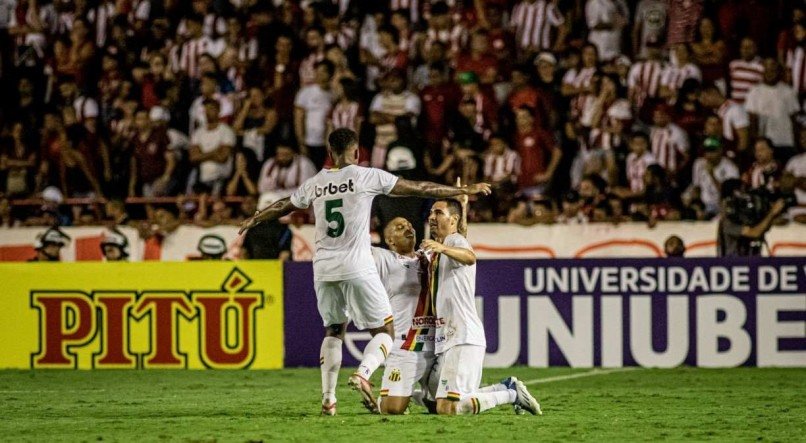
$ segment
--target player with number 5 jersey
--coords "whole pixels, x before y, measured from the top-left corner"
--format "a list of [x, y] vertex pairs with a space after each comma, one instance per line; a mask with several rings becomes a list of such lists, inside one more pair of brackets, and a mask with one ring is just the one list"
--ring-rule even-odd
[[399, 178], [382, 170], [358, 166], [358, 146], [356, 133], [346, 128], [333, 130], [328, 139], [328, 152], [333, 161], [334, 166], [305, 181], [293, 195], [278, 201], [243, 222], [241, 233], [264, 221], [276, 219], [297, 209], [313, 208], [316, 226], [314, 260], [314, 279], [318, 310], [325, 328], [325, 337], [322, 344], [320, 358], [322, 381], [322, 415], [336, 415], [336, 402], [335, 389], [342, 358], [342, 346], [347, 322], [351, 321], [360, 329], [367, 329], [373, 337], [364, 350], [364, 356], [357, 370], [348, 380], [349, 387], [359, 393], [364, 406], [372, 412], [378, 411], [368, 379], [385, 360], [393, 345], [394, 328], [391, 307], [373, 260], [369, 226], [371, 206], [374, 197], [381, 194], [430, 198], [441, 198], [473, 194], [490, 194], [489, 184], [483, 183], [461, 188], [428, 182], [411, 181]]

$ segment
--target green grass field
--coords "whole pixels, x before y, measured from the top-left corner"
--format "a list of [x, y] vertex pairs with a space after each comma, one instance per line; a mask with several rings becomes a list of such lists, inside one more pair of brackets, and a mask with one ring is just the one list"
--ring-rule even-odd
[[[319, 417], [319, 372], [315, 369], [261, 371], [0, 371], [0, 440], [63, 441], [339, 441], [501, 441], [506, 440], [561, 441], [591, 440], [618, 441], [633, 440], [806, 441], [806, 369], [761, 369], [747, 368], [720, 370], [683, 368], [672, 370], [632, 370], [535, 383], [529, 386], [543, 406], [544, 416], [513, 416], [511, 408], [501, 407], [478, 416], [440, 417], [425, 415], [423, 408], [413, 407], [411, 415], [390, 417], [369, 415], [359, 405], [356, 393], [340, 388], [338, 417]], [[484, 383], [491, 383], [511, 373], [527, 381], [585, 373], [591, 370], [514, 368], [485, 370]], [[342, 383], [349, 372], [343, 371]]]

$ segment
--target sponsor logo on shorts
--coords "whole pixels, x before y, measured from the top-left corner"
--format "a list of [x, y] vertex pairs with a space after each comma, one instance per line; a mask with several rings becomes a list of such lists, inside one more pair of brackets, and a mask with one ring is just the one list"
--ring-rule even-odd
[[401, 374], [399, 369], [393, 369], [390, 374], [388, 378], [389, 381], [393, 382], [397, 382], [401, 380]]

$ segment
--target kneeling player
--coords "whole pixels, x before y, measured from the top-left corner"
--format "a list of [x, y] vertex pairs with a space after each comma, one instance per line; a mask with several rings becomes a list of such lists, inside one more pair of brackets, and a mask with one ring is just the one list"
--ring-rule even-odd
[[438, 200], [432, 207], [429, 217], [429, 225], [434, 240], [424, 240], [422, 245], [425, 250], [435, 254], [431, 259], [431, 292], [435, 302], [436, 325], [435, 348], [438, 357], [436, 370], [440, 371], [437, 395], [437, 413], [446, 415], [475, 414], [502, 404], [512, 404], [533, 414], [541, 414], [540, 406], [521, 381], [511, 377], [496, 385], [480, 388], [486, 344], [483, 326], [475, 310], [475, 297], [476, 257], [468, 241], [457, 232], [463, 210], [458, 202], [451, 200]]
[[[428, 269], [429, 265], [424, 253], [419, 251], [415, 252], [416, 241], [414, 227], [406, 219], [399, 217], [392, 220], [384, 229], [384, 239], [390, 249], [373, 248], [373, 254], [379, 274], [389, 296], [394, 318], [395, 337], [392, 349], [386, 361], [379, 401], [380, 412], [386, 414], [404, 414], [415, 390], [415, 384], [419, 381], [424, 393], [429, 392], [428, 380], [435, 359], [434, 352], [434, 330], [435, 326], [429, 287]], [[435, 385], [430, 389], [433, 406], [433, 393], [436, 389]]]

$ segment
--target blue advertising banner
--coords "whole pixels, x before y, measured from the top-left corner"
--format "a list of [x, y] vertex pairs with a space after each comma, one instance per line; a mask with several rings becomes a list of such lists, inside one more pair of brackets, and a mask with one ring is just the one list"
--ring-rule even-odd
[[[629, 366], [672, 367], [684, 364], [703, 367], [766, 366], [806, 366], [806, 259], [801, 257], [753, 259], [595, 259], [573, 260], [491, 260], [478, 262], [476, 289], [478, 313], [483, 318], [488, 345], [485, 366], [505, 367], [517, 364], [533, 366], [614, 367]], [[285, 270], [285, 366], [317, 366], [323, 328], [317, 312], [311, 263], [287, 263]], [[351, 329], [345, 342], [344, 365], [356, 365], [369, 335]]]

